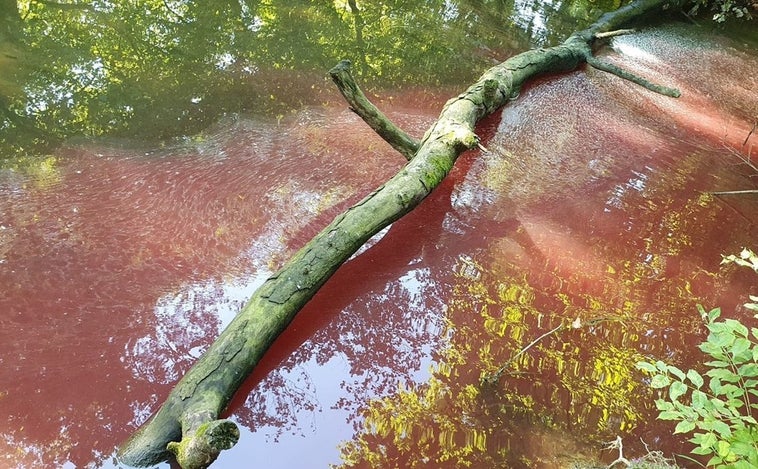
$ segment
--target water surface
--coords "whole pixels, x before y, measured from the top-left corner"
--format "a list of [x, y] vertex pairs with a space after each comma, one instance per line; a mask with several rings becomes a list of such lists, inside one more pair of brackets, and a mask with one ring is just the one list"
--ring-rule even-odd
[[[239, 444], [216, 462], [218, 468], [264, 463], [269, 467], [503, 467], [561, 467], [567, 454], [612, 461], [616, 455], [598, 448], [621, 434], [628, 457], [643, 450], [638, 438], [667, 453], [687, 451], [682, 439], [671, 438], [672, 426], [654, 420], [653, 395], [632, 365], [643, 357], [661, 358], [683, 367], [697, 364], [696, 344], [705, 337], [694, 304], [723, 307], [727, 315], [752, 320], [739, 306], [756, 285], [750, 273], [718, 268], [721, 253], [735, 253], [756, 239], [754, 198], [710, 196], [710, 191], [754, 188], [755, 169], [745, 163], [758, 153], [758, 137], [749, 133], [755, 121], [758, 56], [746, 47], [688, 25], [642, 31], [613, 41], [603, 56], [684, 92], [680, 100], [662, 97], [592, 69], [542, 79], [522, 90], [519, 99], [481, 123], [478, 130], [486, 150], [464, 153], [449, 177], [418, 209], [393, 225], [337, 272], [274, 345], [235, 399], [228, 413], [244, 430]], [[118, 467], [113, 450], [150, 414], [260, 283], [335, 216], [401, 168], [404, 161], [361, 123], [315, 70], [328, 68], [328, 53], [303, 72], [286, 68], [292, 58], [281, 52], [281, 66], [250, 73], [255, 92], [240, 95], [246, 109], [233, 109], [235, 86], [218, 102], [192, 88], [186, 99], [199, 99], [197, 112], [173, 110], [191, 122], [186, 133], [155, 141], [173, 128], [156, 122], [141, 140], [139, 126], [78, 140], [69, 136], [44, 153], [15, 157], [0, 170], [0, 362], [1, 462], [8, 467]], [[380, 107], [412, 134], [421, 136], [447, 99], [460, 91], [476, 73], [453, 68], [445, 79], [422, 74], [418, 84], [401, 84], [408, 69], [382, 64], [365, 43], [366, 70], [384, 70], [393, 77], [375, 90]], [[491, 9], [450, 3], [427, 20], [468, 35], [465, 13], [485, 18], [481, 43], [464, 45], [482, 68], [526, 45], [551, 41], [536, 14], [521, 33], [499, 34]], [[581, 326], [551, 334], [514, 359], [520, 350], [563, 323]], [[327, 10], [296, 7], [290, 13], [318, 20]], [[271, 33], [297, 39], [298, 32], [272, 21]], [[500, 380], [484, 387], [479, 381], [507, 364]], [[410, 29], [407, 42], [421, 39]]]

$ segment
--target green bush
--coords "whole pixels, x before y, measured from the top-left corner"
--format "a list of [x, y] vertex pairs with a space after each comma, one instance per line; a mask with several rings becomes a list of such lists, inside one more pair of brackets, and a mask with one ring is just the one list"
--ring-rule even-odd
[[[758, 469], [758, 423], [752, 415], [758, 407], [758, 327], [749, 329], [739, 321], [732, 319], [719, 320], [721, 311], [717, 308], [707, 312], [699, 305], [699, 311], [709, 332], [707, 340], [699, 345], [700, 350], [707, 355], [705, 376], [692, 369], [685, 371], [661, 361], [651, 362], [638, 362], [637, 367], [651, 375], [650, 387], [667, 391], [667, 395], [655, 402], [661, 420], [678, 421], [674, 433], [692, 434], [690, 441], [696, 445], [692, 454], [711, 456], [707, 465], [717, 468]], [[732, 263], [749, 267], [758, 273], [758, 256], [746, 249], [738, 256], [726, 256], [721, 263]], [[758, 311], [758, 297], [750, 296], [751, 303], [745, 305], [749, 310]]]
[[712, 19], [718, 23], [722, 23], [729, 19], [735, 18], [751, 20], [753, 17], [750, 9], [755, 10], [755, 3], [744, 0], [695, 0], [689, 13], [694, 15], [709, 10], [714, 13]]

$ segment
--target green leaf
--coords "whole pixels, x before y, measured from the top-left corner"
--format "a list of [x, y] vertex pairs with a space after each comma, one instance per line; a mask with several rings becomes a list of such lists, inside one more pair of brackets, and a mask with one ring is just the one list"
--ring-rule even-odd
[[682, 418], [682, 414], [680, 412], [676, 411], [663, 411], [659, 413], [658, 419], [661, 420], [679, 420]]
[[656, 375], [651, 378], [650, 386], [655, 389], [663, 388], [669, 386], [671, 382], [668, 376], [664, 375]]
[[733, 333], [729, 331], [717, 331], [710, 333], [707, 339], [708, 343], [710, 343], [718, 347], [726, 348], [730, 348], [736, 339]]
[[700, 444], [702, 440], [705, 436], [707, 434], [703, 433], [694, 433], [692, 438], [689, 439], [690, 442], [696, 445], [700, 446]]
[[721, 312], [720, 308], [715, 308], [708, 312], [708, 318], [711, 323], [720, 317], [721, 313]]
[[713, 448], [700, 446], [693, 449], [690, 452], [697, 455], [707, 455], [712, 454], [713, 450]]
[[705, 341], [697, 346], [703, 352], [718, 360], [727, 360], [727, 358], [722, 348], [722, 347], [716, 345], [710, 342]]
[[710, 448], [714, 447], [717, 442], [717, 439], [715, 434], [711, 432], [705, 433], [700, 442], [700, 447], [705, 448]]
[[727, 407], [735, 411], [742, 408], [745, 404], [741, 399], [735, 399], [737, 398], [733, 399], [729, 399], [726, 403]]
[[722, 400], [717, 398], [711, 398], [710, 401], [712, 407], [720, 412], [725, 412], [726, 407], [726, 403]]
[[[744, 338], [738, 338], [734, 340], [734, 341], [729, 351], [733, 357], [741, 355], [750, 349], [752, 344], [748, 339]], [[752, 357], [752, 352], [749, 356]]]
[[732, 332], [742, 337], [748, 337], [748, 331], [747, 327], [740, 322], [734, 319], [727, 319], [723, 322], [728, 328]]
[[738, 374], [743, 377], [754, 377], [758, 376], [758, 364], [754, 363], [748, 363], [739, 367]]
[[665, 411], [670, 410], [674, 410], [674, 404], [668, 401], [662, 400], [663, 399], [659, 399], [655, 401], [657, 411], [658, 410]]
[[692, 394], [692, 407], [697, 410], [700, 409], [704, 409], [709, 406], [710, 402], [706, 394], [699, 390], [694, 390]]
[[730, 449], [731, 445], [726, 441], [722, 440], [717, 443], [717, 452], [718, 456], [722, 458], [726, 458], [728, 457], [730, 453]]
[[730, 330], [725, 322], [721, 321], [723, 322], [715, 322], [711, 323], [706, 326], [709, 331], [710, 332], [714, 334], [726, 333], [730, 332]]
[[685, 377], [686, 376], [684, 372], [675, 366], [671, 365], [667, 366], [668, 371], [674, 375], [679, 379], [683, 381]]
[[687, 386], [683, 382], [679, 381], [675, 381], [671, 383], [669, 390], [669, 396], [672, 401], [678, 401], [676, 400], [687, 392]]
[[734, 365], [740, 365], [752, 361], [752, 352], [751, 350], [747, 350], [739, 354], [734, 356], [733, 361]]
[[721, 380], [729, 383], [738, 382], [740, 378], [739, 376], [728, 369], [711, 369], [706, 372], [706, 375], [712, 378], [717, 378]]
[[723, 386], [722, 391], [725, 396], [729, 398], [735, 398], [744, 396], [746, 391], [740, 387], [733, 384], [727, 384]]
[[719, 434], [720, 437], [726, 439], [730, 438], [732, 435], [732, 431], [728, 424], [724, 422], [716, 419], [713, 423], [713, 431]]
[[691, 369], [687, 371], [687, 377], [694, 386], [699, 389], [703, 386], [704, 382], [704, 381], [702, 377], [697, 371]]
[[725, 361], [719, 360], [715, 360], [713, 361], [709, 361], [704, 364], [706, 365], [713, 368], [725, 368], [729, 366], [729, 363]]
[[[756, 465], [744, 460], [741, 459], [736, 461], [731, 465], [731, 469], [756, 469]], [[734, 449], [734, 445], [732, 445], [732, 449]], [[755, 451], [754, 447], [752, 451]]]
[[682, 419], [689, 420], [696, 420], [699, 418], [699, 414], [693, 407], [685, 405], [676, 401], [675, 404], [677, 408], [682, 415]]
[[675, 428], [674, 434], [681, 433], [688, 433], [696, 428], [696, 422], [685, 420], [678, 423]]
[[721, 388], [722, 390], [722, 386], [720, 378], [716, 377], [712, 377], [709, 382], [709, 387], [712, 392], [716, 395], [721, 395], [722, 393]]
[[743, 430], [739, 432], [735, 432], [734, 438], [730, 442], [732, 446], [731, 451], [737, 455], [755, 459], [758, 459], [756, 448], [756, 441], [754, 441], [754, 436], [749, 431]]
[[657, 369], [654, 364], [646, 361], [641, 361], [636, 363], [636, 367], [640, 370], [645, 371], [651, 373], [656, 373]]

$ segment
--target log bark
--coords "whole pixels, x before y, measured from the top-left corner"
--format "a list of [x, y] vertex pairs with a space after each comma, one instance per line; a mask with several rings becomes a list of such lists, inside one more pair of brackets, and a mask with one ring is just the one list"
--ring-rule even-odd
[[[244, 307], [208, 350], [177, 384], [158, 411], [121, 446], [118, 459], [131, 466], [150, 466], [174, 456], [184, 469], [204, 468], [211, 464], [221, 451], [234, 445], [239, 437], [239, 431], [233, 422], [219, 418], [236, 391], [257, 364], [267, 349], [301, 309], [335, 271], [371, 237], [415, 208], [446, 176], [461, 153], [480, 144], [475, 129], [476, 123], [516, 97], [522, 85], [536, 75], [571, 71], [592, 56], [592, 45], [598, 33], [606, 33], [642, 16], [678, 6], [681, 0], [639, 0], [603, 16], [586, 30], [575, 33], [559, 46], [523, 52], [486, 71], [478, 81], [461, 94], [446, 103], [439, 117], [418, 144], [411, 138], [395, 146], [411, 160], [394, 177], [336, 218], [258, 289]], [[382, 135], [391, 141], [394, 131]]]

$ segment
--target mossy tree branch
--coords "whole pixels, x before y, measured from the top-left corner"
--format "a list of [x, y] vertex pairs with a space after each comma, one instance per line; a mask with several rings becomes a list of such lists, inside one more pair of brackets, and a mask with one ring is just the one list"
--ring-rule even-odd
[[351, 108], [357, 114], [380, 136], [409, 161], [414, 157], [419, 147], [419, 142], [396, 126], [375, 106], [368, 99], [356, 83], [350, 71], [350, 61], [343, 60], [330, 70], [329, 74]]
[[[480, 79], [461, 94], [446, 103], [438, 119], [426, 133], [410, 161], [382, 186], [336, 218], [258, 289], [239, 313], [206, 352], [179, 382], [156, 413], [120, 448], [119, 457], [122, 462], [134, 466], [154, 465], [177, 453], [184, 469], [206, 468], [219, 453], [236, 442], [237, 433], [233, 423], [219, 418], [236, 391], [252, 371], [267, 349], [301, 309], [338, 268], [371, 237], [415, 208], [446, 177], [461, 152], [479, 145], [474, 126], [479, 120], [498, 109], [515, 96], [526, 81], [541, 74], [566, 72], [574, 69], [591, 55], [591, 46], [596, 34], [613, 30], [633, 19], [678, 4], [678, 0], [639, 0], [603, 16], [586, 30], [574, 34], [559, 46], [528, 51], [515, 56], [485, 72]], [[401, 151], [408, 159], [410, 144], [400, 144]]]

